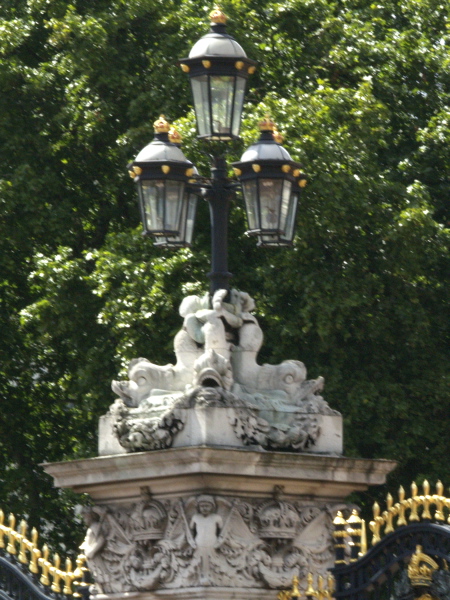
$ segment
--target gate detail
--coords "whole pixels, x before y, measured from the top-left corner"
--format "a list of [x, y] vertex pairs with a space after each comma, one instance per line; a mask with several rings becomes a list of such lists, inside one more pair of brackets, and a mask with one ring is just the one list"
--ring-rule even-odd
[[[368, 551], [365, 524], [355, 509], [347, 520], [339, 511], [334, 522], [335, 565], [326, 581], [320, 576], [315, 583], [313, 574], [308, 575], [305, 593], [299, 590], [298, 579], [294, 578], [292, 589], [279, 592], [279, 600], [370, 600], [450, 600], [450, 499], [443, 496], [443, 485], [438, 481], [435, 494], [430, 494], [430, 485], [425, 481], [423, 485], [423, 494], [419, 494], [416, 484], [411, 485], [411, 498], [405, 498], [405, 491], [400, 487], [398, 503], [388, 494], [386, 510], [382, 511], [376, 502], [369, 528], [372, 534], [371, 547]], [[0, 509], [0, 600], [54, 600], [60, 594], [89, 600], [89, 585], [86, 581], [85, 555], [78, 555], [74, 571], [70, 559], [65, 561], [65, 571], [60, 568], [60, 558], [56, 553], [50, 562], [48, 547], [39, 549], [37, 543], [38, 535], [36, 529], [31, 530], [31, 540], [26, 537], [27, 525], [23, 520], [16, 531], [14, 514], [9, 516], [8, 525], [4, 525], [4, 514]]]
[[372, 533], [371, 548], [367, 551], [365, 524], [355, 510], [347, 521], [339, 512], [335, 520], [335, 541], [336, 559], [333, 571], [335, 582], [333, 597], [337, 600], [410, 600], [417, 598], [424, 600], [450, 600], [450, 573], [448, 565], [450, 558], [450, 499], [443, 496], [443, 484], [438, 481], [435, 494], [430, 494], [430, 485], [425, 481], [423, 485], [423, 493], [419, 495], [416, 483], [411, 485], [411, 497], [406, 499], [404, 489], [400, 488], [398, 502], [394, 503], [392, 496], [388, 494], [386, 510], [382, 512], [376, 502], [373, 508], [374, 516], [368, 527]]
[[65, 570], [60, 568], [61, 560], [58, 554], [53, 554], [53, 561], [49, 561], [49, 549], [45, 544], [40, 550], [37, 543], [38, 539], [38, 531], [34, 528], [31, 533], [31, 539], [27, 538], [27, 524], [23, 519], [16, 531], [16, 517], [10, 513], [8, 520], [8, 525], [4, 525], [4, 513], [0, 509], [0, 600], [53, 600], [61, 595], [88, 600], [89, 596], [88, 584], [84, 582], [87, 569], [84, 565], [85, 559], [84, 555], [79, 555], [76, 560], [76, 568], [72, 571], [72, 561], [68, 558], [65, 562]]
[[378, 600], [450, 600], [450, 499], [443, 495], [444, 488], [441, 482], [436, 483], [436, 494], [430, 494], [430, 485], [425, 481], [423, 485], [423, 493], [419, 495], [417, 486], [414, 482], [411, 487], [411, 498], [405, 498], [405, 490], [400, 487], [398, 502], [394, 503], [392, 496], [388, 493], [386, 510], [382, 512], [377, 502], [373, 508], [373, 519], [368, 526], [372, 533], [371, 548], [367, 550], [366, 525], [355, 509], [347, 520], [340, 511], [334, 521], [335, 564], [326, 583], [320, 575], [315, 582], [313, 574], [308, 575], [307, 588], [304, 594], [300, 592], [297, 579], [293, 581], [292, 589], [278, 593], [278, 600]]

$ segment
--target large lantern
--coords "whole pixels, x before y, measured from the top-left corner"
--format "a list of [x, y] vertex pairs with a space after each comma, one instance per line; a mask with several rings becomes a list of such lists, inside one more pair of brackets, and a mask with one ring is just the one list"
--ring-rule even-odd
[[274, 135], [275, 125], [267, 116], [259, 125], [261, 132], [259, 140], [245, 151], [240, 161], [232, 164], [242, 186], [248, 219], [249, 235], [258, 236], [260, 246], [281, 246], [292, 245], [298, 201], [301, 190], [306, 184], [306, 179], [301, 170], [301, 165], [293, 161], [287, 151], [281, 146], [279, 134]]
[[247, 58], [243, 49], [231, 36], [226, 33], [226, 17], [222, 11], [215, 9], [210, 13], [211, 23], [210, 32], [201, 38], [193, 47], [188, 58], [180, 61], [182, 69], [189, 74], [192, 90], [196, 115], [199, 137], [217, 140], [227, 140], [239, 137], [239, 132], [246, 82], [249, 75], [255, 71], [257, 63]]
[[128, 167], [130, 173], [138, 187], [139, 202], [144, 231], [144, 235], [150, 235], [156, 238], [158, 246], [186, 246], [191, 242], [196, 205], [196, 198], [189, 192], [187, 187], [189, 180], [195, 173], [195, 168], [191, 162], [187, 160], [180, 148], [169, 140], [169, 133], [170, 126], [162, 115], [154, 124], [155, 136], [152, 142], [145, 147]]

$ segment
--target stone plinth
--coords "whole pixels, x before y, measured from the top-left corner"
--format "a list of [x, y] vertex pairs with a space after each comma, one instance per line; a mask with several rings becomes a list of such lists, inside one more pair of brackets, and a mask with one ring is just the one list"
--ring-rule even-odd
[[300, 576], [300, 587], [305, 589], [307, 572], [324, 573], [334, 563], [332, 522], [337, 511], [349, 508], [344, 501], [350, 492], [381, 484], [397, 463], [386, 460], [366, 460], [308, 453], [278, 452], [231, 447], [187, 446], [156, 451], [122, 454], [44, 465], [46, 472], [53, 476], [56, 486], [90, 494], [96, 505], [87, 516], [88, 531], [83, 546], [98, 589], [97, 599], [121, 598], [182, 600], [187, 597], [202, 600], [221, 600], [228, 596], [240, 600], [256, 597], [267, 600], [276, 598], [276, 590], [289, 587], [293, 576]]

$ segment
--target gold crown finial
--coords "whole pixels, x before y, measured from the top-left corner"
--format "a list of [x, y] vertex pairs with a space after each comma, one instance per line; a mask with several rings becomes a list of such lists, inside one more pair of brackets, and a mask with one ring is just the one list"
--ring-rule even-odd
[[169, 131], [169, 141], [174, 144], [181, 145], [182, 141], [182, 137], [178, 131], [172, 126]]
[[408, 568], [408, 578], [410, 579], [412, 587], [428, 587], [431, 585], [433, 573], [439, 569], [439, 565], [429, 556], [422, 551], [422, 547], [418, 545], [415, 552], [412, 556]]
[[276, 128], [275, 124], [270, 117], [270, 116], [267, 112], [265, 116], [258, 124], [259, 125], [260, 131], [269, 131], [273, 132]]
[[154, 123], [154, 129], [155, 133], [165, 133], [169, 132], [170, 128], [170, 124], [165, 119], [164, 115], [160, 115], [160, 116]]
[[209, 15], [211, 23], [222, 24], [226, 24], [228, 18], [218, 5], [215, 5], [214, 9], [211, 11]]

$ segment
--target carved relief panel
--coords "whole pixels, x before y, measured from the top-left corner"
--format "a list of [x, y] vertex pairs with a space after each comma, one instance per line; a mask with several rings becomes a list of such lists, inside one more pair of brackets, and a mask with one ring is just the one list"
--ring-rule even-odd
[[290, 586], [294, 574], [303, 580], [309, 571], [324, 574], [333, 561], [332, 520], [340, 506], [283, 500], [277, 497], [263, 501], [250, 499], [203, 495], [158, 502], [145, 493], [140, 501], [132, 505], [92, 507], [86, 512], [87, 534], [82, 546], [99, 592], [110, 593], [207, 586], [278, 589]]

